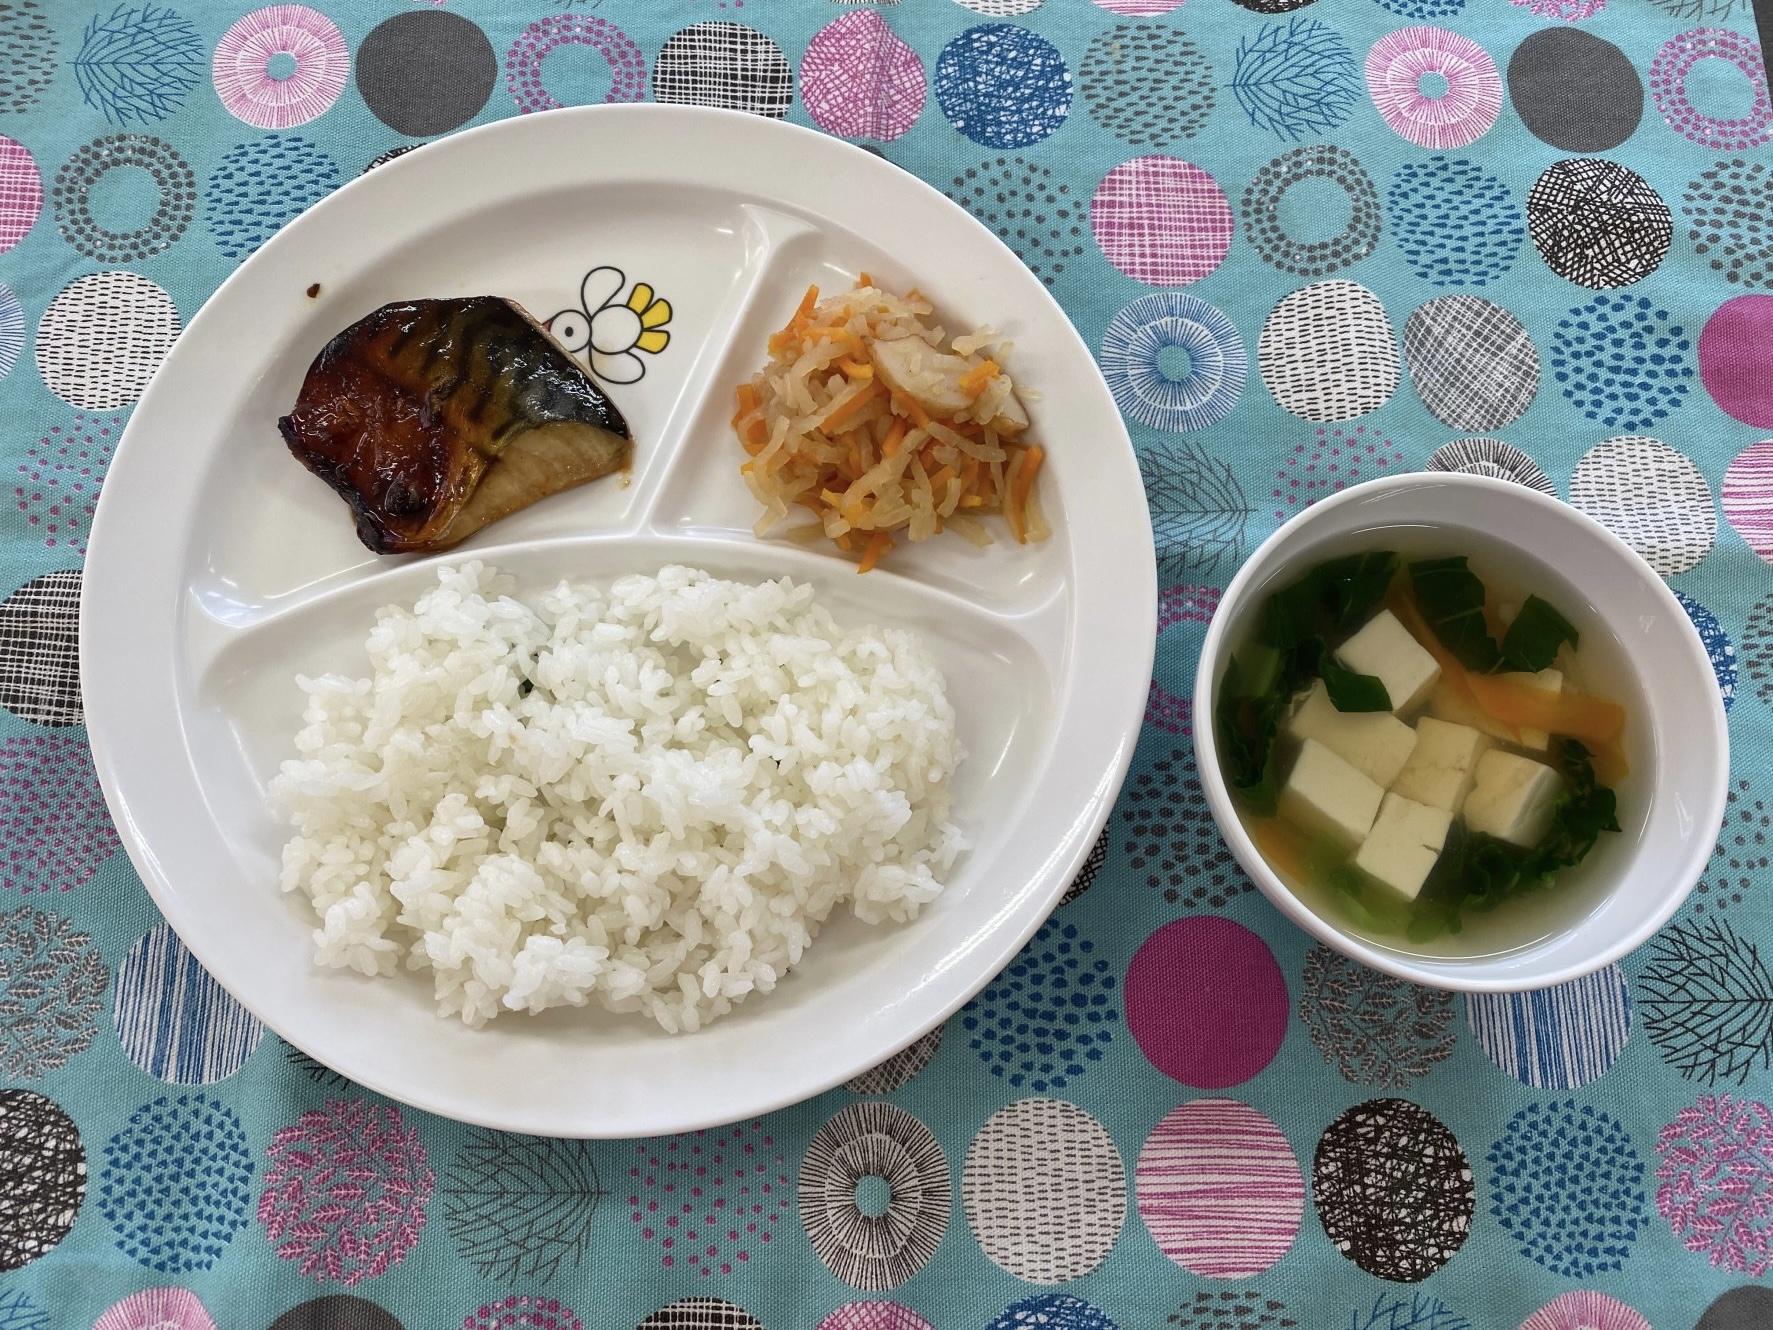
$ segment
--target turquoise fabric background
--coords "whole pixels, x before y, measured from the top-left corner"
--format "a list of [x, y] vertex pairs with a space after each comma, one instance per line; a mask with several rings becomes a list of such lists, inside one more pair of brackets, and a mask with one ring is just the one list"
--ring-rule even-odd
[[[1773, 915], [1767, 842], [1773, 670], [1773, 297], [1726, 304], [1773, 287], [1773, 118], [1749, 9], [1738, 0], [1245, 0], [912, 0], [875, 6], [807, 0], [323, 1], [294, 14], [212, 1], [0, 0], [0, 451], [14, 496], [0, 521], [0, 1329], [587, 1327], [1104, 1328], [1744, 1330], [1773, 1323]], [[499, 1137], [386, 1104], [298, 1057], [217, 991], [164, 929], [104, 819], [73, 693], [71, 613], [95, 485], [165, 336], [276, 226], [386, 153], [535, 103], [522, 53], [561, 32], [578, 38], [541, 62], [540, 87], [562, 104], [659, 96], [741, 106], [853, 136], [967, 204], [1042, 273], [1122, 394], [1153, 509], [1164, 589], [1153, 703], [1128, 788], [1086, 873], [1020, 962], [893, 1069], [760, 1122], [677, 1142], [554, 1143]], [[1238, 562], [1283, 515], [1350, 476], [1390, 469], [1477, 464], [1552, 489], [1611, 524], [1671, 579], [1707, 639], [1730, 710], [1735, 795], [1712, 871], [1664, 934], [1621, 966], [1549, 995], [1473, 1003], [1380, 980], [1306, 944], [1226, 859], [1191, 773], [1187, 698], [1206, 617]], [[1362, 72], [1376, 43], [1451, 53], [1448, 97], [1471, 95], [1469, 141], [1435, 148], [1388, 126]], [[903, 1171], [863, 1188], [861, 1204], [939, 1242], [932, 1255], [860, 1263], [805, 1199], [845, 1182], [845, 1144]], [[1091, 232], [1091, 197], [1128, 173], [1193, 187], [1158, 209], [1140, 266], [1112, 225]], [[721, 1158], [746, 1177], [701, 1184], [730, 1203], [712, 1229], [664, 1248], [676, 1160]], [[272, 77], [217, 92], [214, 53], [244, 49], [269, 15], [290, 26], [259, 59]], [[1322, 143], [1292, 165], [1344, 173], [1356, 202], [1277, 170], [1273, 223], [1246, 192], [1275, 158]], [[1661, 63], [1695, 42], [1721, 52], [1676, 82], [1709, 128], [1677, 109]], [[1153, 997], [1138, 984], [1139, 958], [1200, 977]], [[309, 91], [279, 127], [260, 127], [285, 80]], [[1196, 1185], [1182, 1239], [1166, 1218], [1168, 1190]]]

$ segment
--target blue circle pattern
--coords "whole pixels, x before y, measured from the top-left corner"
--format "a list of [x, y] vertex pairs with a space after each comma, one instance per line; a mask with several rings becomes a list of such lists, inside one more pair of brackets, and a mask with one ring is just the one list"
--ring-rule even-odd
[[1596, 1106], [1565, 1100], [1531, 1105], [1512, 1116], [1503, 1136], [1490, 1148], [1492, 1212], [1516, 1243], [1521, 1254], [1565, 1278], [1585, 1278], [1601, 1271], [1623, 1269], [1645, 1219], [1644, 1194], [1645, 1165], [1624, 1125]]
[[938, 56], [933, 87], [945, 116], [964, 136], [990, 149], [1021, 149], [1044, 140], [1065, 122], [1072, 102], [1071, 78], [1059, 49], [1038, 34], [1011, 24], [990, 24], [969, 29], [950, 41]]
[[1641, 294], [1605, 294], [1571, 310], [1556, 326], [1560, 335], [1551, 352], [1553, 375], [1567, 399], [1587, 417], [1614, 429], [1641, 430], [1668, 416], [1683, 403], [1693, 377], [1692, 340], [1672, 314]]
[[0, 282], [0, 379], [4, 379], [14, 368], [25, 344], [25, 320], [21, 302], [9, 286]]
[[[1103, 373], [1121, 410], [1135, 420], [1158, 429], [1181, 432], [1205, 429], [1231, 413], [1247, 381], [1248, 363], [1245, 347], [1236, 327], [1222, 311], [1193, 295], [1166, 292], [1141, 297], [1115, 314], [1104, 336], [1100, 360]], [[1171, 379], [1159, 370], [1159, 353], [1166, 348], [1180, 348], [1190, 357], [1190, 371], [1180, 379]]]
[[1674, 595], [1693, 623], [1707, 652], [1718, 683], [1726, 712], [1733, 706], [1737, 681], [1737, 664], [1735, 647], [1713, 612], [1685, 593], [1676, 589]]
[[1231, 87], [1252, 125], [1293, 141], [1324, 134], [1345, 122], [1364, 98], [1361, 68], [1339, 32], [1313, 19], [1295, 17], [1285, 24], [1268, 24], [1239, 43]]
[[271, 235], [337, 187], [342, 177], [337, 162], [312, 143], [298, 136], [276, 136], [245, 143], [230, 150], [208, 180], [206, 212], [209, 227], [220, 251], [229, 258], [244, 258], [262, 245]]
[[1415, 20], [1442, 19], [1456, 15], [1464, 9], [1465, 0], [1379, 0], [1383, 7], [1402, 17]]
[[1072, 924], [1050, 918], [1013, 962], [962, 1011], [960, 1023], [969, 1036], [969, 1044], [993, 1075], [1005, 1079], [1011, 1087], [1042, 1093], [1058, 1091], [1102, 1058], [1118, 1018], [1115, 972], [1107, 961], [1095, 956], [1095, 945]]
[[235, 1111], [202, 1095], [163, 1097], [139, 1108], [106, 1146], [100, 1210], [117, 1233], [116, 1247], [143, 1265], [166, 1274], [210, 1269], [246, 1222], [253, 1168], [245, 1132]]
[[157, 1078], [179, 1085], [203, 1085], [221, 1080], [237, 1072], [260, 1043], [264, 1027], [215, 981], [164, 922], [135, 943], [117, 971], [114, 1017], [123, 1051], [136, 1065]]
[[1040, 1294], [1013, 1303], [990, 1322], [988, 1330], [1119, 1330], [1114, 1321], [1103, 1311], [1088, 1301], [1067, 1294]]
[[1617, 965], [1610, 965], [1595, 973], [1548, 989], [1522, 993], [1474, 994], [1467, 997], [1467, 1017], [1482, 1048], [1502, 1070], [1531, 1088], [1569, 1090], [1597, 1079], [1614, 1064], [1629, 1039], [1632, 1009], [1628, 982]]
[[1437, 286], [1480, 287], [1502, 276], [1512, 266], [1526, 233], [1521, 211], [1507, 184], [1468, 161], [1438, 156], [1405, 165], [1394, 174], [1388, 193], [1389, 219], [1400, 249], [1419, 279]]

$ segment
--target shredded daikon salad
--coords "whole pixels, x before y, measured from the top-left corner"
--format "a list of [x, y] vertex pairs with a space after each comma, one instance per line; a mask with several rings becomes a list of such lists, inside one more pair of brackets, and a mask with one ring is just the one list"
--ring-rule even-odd
[[1018, 544], [1045, 539], [1050, 533], [1035, 485], [1046, 453], [1026, 437], [1030, 419], [1009, 376], [986, 349], [1003, 356], [1009, 345], [989, 329], [951, 339], [933, 320], [933, 306], [914, 289], [901, 297], [880, 288], [863, 272], [855, 289], [820, 300], [817, 286], [810, 287], [789, 322], [768, 340], [769, 362], [748, 382], [738, 385], [732, 426], [748, 455], [740, 470], [764, 510], [755, 527], [759, 536], [771, 532], [797, 508], [808, 509], [818, 521], [788, 533], [802, 539], [828, 538], [857, 559], [859, 573], [873, 569], [901, 538], [920, 542], [951, 528], [976, 545], [992, 542], [982, 517], [1001, 514]]

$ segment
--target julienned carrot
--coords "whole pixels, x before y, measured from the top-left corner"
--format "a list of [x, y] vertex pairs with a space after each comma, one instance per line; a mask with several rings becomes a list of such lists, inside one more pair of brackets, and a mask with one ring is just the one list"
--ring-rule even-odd
[[847, 358], [840, 358], [835, 364], [846, 377], [852, 380], [859, 380], [872, 379], [875, 374], [873, 366], [869, 365], [858, 364]]
[[1011, 488], [1010, 503], [1006, 505], [1006, 512], [1015, 511], [1018, 543], [1026, 543], [1027, 505], [1035, 477], [1044, 459], [1044, 450], [1037, 444], [1026, 449], [1023, 463], [1018, 471]]
[[1615, 702], [1575, 692], [1552, 692], [1521, 680], [1492, 675], [1469, 674], [1465, 683], [1484, 712], [1515, 729], [1534, 729], [1598, 744], [1616, 740], [1624, 728], [1625, 709]]
[[910, 419], [915, 426], [927, 429], [931, 421], [930, 416], [915, 400], [901, 393], [893, 392], [891, 399], [892, 409], [898, 414]]
[[907, 433], [907, 427], [903, 420], [895, 418], [884, 439], [881, 446], [881, 456], [886, 457], [896, 456]]
[[1279, 818], [1252, 818], [1245, 825], [1264, 861], [1283, 875], [1301, 883], [1309, 879], [1306, 847], [1301, 835], [1292, 824]]
[[865, 573], [873, 569], [883, 555], [892, 549], [894, 543], [887, 531], [879, 530], [871, 535], [857, 569], [858, 574]]
[[855, 416], [879, 395], [878, 385], [871, 383], [868, 387], [838, 407], [825, 417], [819, 427], [828, 433], [833, 427], [840, 426]]
[[983, 394], [992, 380], [1000, 372], [996, 362], [986, 359], [960, 377], [958, 384], [959, 390], [969, 398], [975, 400]]

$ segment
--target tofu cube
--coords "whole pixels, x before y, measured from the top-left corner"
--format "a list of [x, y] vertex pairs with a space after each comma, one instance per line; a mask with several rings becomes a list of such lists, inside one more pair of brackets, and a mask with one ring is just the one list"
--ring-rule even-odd
[[1440, 669], [1434, 658], [1389, 610], [1382, 610], [1349, 639], [1336, 653], [1340, 663], [1349, 670], [1378, 677], [1384, 683], [1394, 712], [1410, 710], [1425, 700], [1440, 677]]
[[1396, 794], [1455, 816], [1459, 814], [1474, 781], [1476, 762], [1489, 745], [1489, 738], [1475, 728], [1423, 715], [1415, 727], [1415, 745], [1408, 761], [1389, 788]]
[[1409, 760], [1418, 738], [1413, 729], [1389, 712], [1343, 712], [1336, 709], [1321, 679], [1296, 700], [1286, 731], [1298, 740], [1316, 740], [1383, 788], [1389, 787]]
[[1564, 785], [1561, 776], [1549, 766], [1527, 757], [1493, 748], [1477, 759], [1474, 787], [1465, 802], [1463, 813], [1467, 826], [1474, 832], [1490, 835], [1527, 849], [1538, 843], [1549, 829], [1555, 807]]
[[1368, 836], [1352, 859], [1355, 867], [1408, 900], [1414, 900], [1438, 860], [1451, 824], [1451, 815], [1444, 810], [1411, 800], [1393, 792], [1385, 795]]
[[[1536, 673], [1522, 672], [1507, 672], [1496, 677], [1522, 683], [1555, 693], [1561, 693], [1563, 689], [1563, 673], [1556, 668], [1549, 667]], [[1519, 746], [1535, 751], [1544, 752], [1549, 748], [1550, 735], [1543, 730], [1523, 728], [1519, 731], [1517, 741]]]
[[1352, 849], [1366, 837], [1384, 793], [1378, 785], [1319, 741], [1306, 739], [1278, 798], [1278, 812], [1304, 831], [1326, 837], [1342, 847]]

